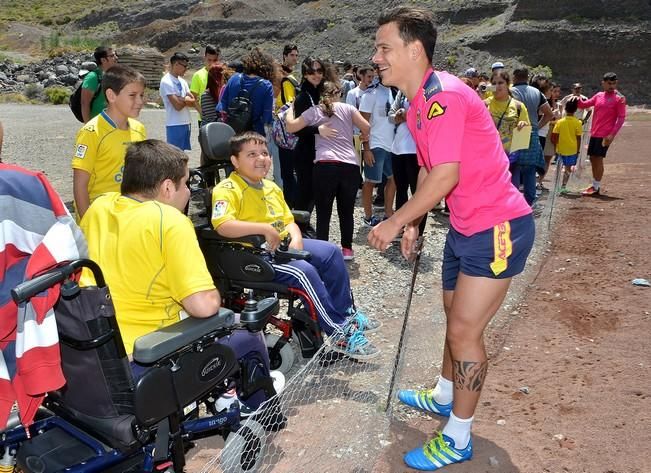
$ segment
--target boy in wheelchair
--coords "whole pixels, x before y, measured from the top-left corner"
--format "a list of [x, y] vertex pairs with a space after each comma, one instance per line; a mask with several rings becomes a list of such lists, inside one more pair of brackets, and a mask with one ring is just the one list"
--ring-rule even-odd
[[308, 239], [304, 240], [279, 187], [265, 178], [271, 166], [271, 160], [264, 137], [254, 132], [245, 132], [230, 138], [231, 162], [236, 170], [213, 188], [211, 219], [212, 225], [221, 236], [234, 239], [251, 235], [261, 235], [265, 237], [267, 250], [274, 252], [284, 238], [290, 237], [289, 248], [311, 252], [311, 260], [296, 260], [281, 264], [272, 263], [275, 273], [275, 282], [300, 289], [310, 295], [316, 307], [321, 329], [328, 335], [333, 335], [330, 346], [333, 350], [358, 360], [366, 360], [378, 356], [380, 351], [368, 341], [365, 334], [377, 330], [380, 326], [379, 322], [368, 318], [354, 307], [351, 294], [349, 277], [341, 251], [335, 244], [325, 241]]
[[[191, 222], [182, 212], [188, 201], [190, 193], [186, 183], [188, 179], [188, 157], [178, 149], [158, 140], [145, 140], [131, 145], [127, 150], [120, 193], [107, 193], [97, 198], [79, 223], [87, 239], [89, 257], [100, 265], [110, 288], [126, 353], [131, 356], [136, 338], [179, 321], [181, 313], [198, 318], [208, 318], [219, 311], [221, 299], [209, 273]], [[269, 359], [261, 332], [253, 333], [246, 330], [236, 330], [220, 341], [232, 347], [239, 358], [247, 353], [257, 351], [259, 355], [250, 370], [264, 376], [269, 376]], [[260, 392], [246, 401], [249, 408], [257, 408], [265, 399], [264, 393]], [[92, 274], [85, 269], [80, 282], [82, 286], [94, 285]], [[137, 379], [146, 371], [147, 367], [131, 362], [134, 375]], [[249, 411], [243, 405], [243, 412]]]

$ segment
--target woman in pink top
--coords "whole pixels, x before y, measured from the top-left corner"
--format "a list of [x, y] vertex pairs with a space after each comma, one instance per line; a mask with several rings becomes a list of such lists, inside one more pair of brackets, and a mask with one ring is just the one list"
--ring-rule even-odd
[[287, 130], [293, 133], [307, 126], [319, 126], [320, 132], [315, 138], [316, 154], [313, 172], [313, 184], [317, 221], [316, 231], [318, 239], [327, 241], [329, 237], [329, 229], [333, 203], [336, 198], [340, 225], [342, 252], [345, 260], [353, 260], [352, 240], [354, 227], [353, 215], [355, 199], [360, 182], [359, 165], [359, 158], [354, 148], [353, 133], [354, 125], [361, 130], [362, 141], [366, 140], [371, 127], [354, 106], [339, 102], [341, 91], [338, 84], [331, 82], [325, 82], [323, 89], [321, 102], [302, 113], [300, 117], [294, 118], [293, 107], [286, 115]]
[[407, 115], [407, 124], [416, 143], [420, 170], [416, 194], [391, 217], [373, 228], [369, 234], [369, 243], [384, 251], [403, 228], [402, 251], [405, 257], [412, 258], [421, 217], [445, 196], [449, 206], [451, 227], [447, 235], [443, 258], [443, 303], [447, 320], [442, 368], [436, 388], [424, 390], [400, 390], [397, 397], [405, 404], [449, 418], [443, 430], [424, 445], [407, 453], [404, 458], [408, 466], [430, 472], [472, 458], [473, 451], [470, 433], [475, 409], [486, 377], [488, 362], [483, 339], [484, 329], [502, 304], [513, 276], [522, 272], [533, 244], [535, 227], [530, 207], [511, 182], [507, 157], [488, 110], [477, 94], [452, 74], [432, 70], [431, 66], [437, 31], [430, 11], [414, 7], [400, 7], [383, 14], [378, 21], [373, 62], [377, 64], [384, 84], [398, 87], [408, 98], [411, 105]]

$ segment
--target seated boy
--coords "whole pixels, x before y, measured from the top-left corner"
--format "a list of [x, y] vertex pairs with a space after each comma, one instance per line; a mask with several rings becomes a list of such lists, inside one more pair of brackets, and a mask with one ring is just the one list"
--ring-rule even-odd
[[271, 160], [264, 137], [255, 132], [245, 132], [231, 138], [231, 162], [235, 169], [228, 178], [222, 181], [214, 188], [212, 196], [212, 225], [223, 237], [236, 238], [255, 234], [264, 235], [268, 251], [274, 251], [285, 237], [291, 237], [290, 248], [308, 250], [312, 256], [310, 261], [297, 260], [284, 264], [273, 264], [276, 274], [275, 281], [290, 287], [299, 288], [310, 295], [316, 307], [321, 329], [327, 334], [341, 334], [331, 348], [354, 359], [363, 360], [373, 358], [381, 353], [364, 337], [364, 332], [376, 331], [381, 323], [369, 319], [353, 307], [349, 278], [342, 253], [337, 246], [330, 242], [308, 239], [304, 240], [279, 187], [265, 178], [271, 166]]
[[75, 151], [72, 162], [73, 174], [73, 191], [75, 207], [78, 219], [81, 219], [92, 201], [99, 195], [106, 192], [119, 192], [126, 150], [130, 143], [146, 139], [145, 127], [136, 120], [144, 104], [144, 96], [145, 80], [142, 74], [131, 68], [125, 66], [115, 65], [106, 71], [102, 79], [102, 88], [108, 103], [107, 108], [83, 126], [79, 131], [76, 138]]
[[567, 193], [566, 186], [571, 173], [575, 169], [580, 151], [582, 132], [582, 122], [574, 116], [578, 107], [577, 101], [570, 100], [566, 103], [565, 108], [566, 116], [557, 121], [552, 131], [551, 140], [556, 146], [556, 150], [562, 161], [564, 169], [564, 173], [560, 193]]
[[[136, 338], [179, 321], [182, 310], [190, 316], [200, 318], [210, 317], [219, 311], [221, 299], [208, 270], [191, 221], [182, 213], [190, 197], [187, 181], [189, 176], [188, 157], [176, 147], [157, 140], [145, 140], [131, 145], [127, 150], [120, 193], [107, 193], [97, 197], [79, 224], [87, 239], [89, 257], [100, 265], [111, 292], [118, 322], [127, 354], [131, 355]], [[252, 333], [247, 330], [236, 330], [222, 342], [232, 347], [238, 359], [254, 349], [261, 354], [268, 374], [269, 370], [268, 352], [261, 332]], [[81, 285], [95, 284], [89, 272], [83, 272]], [[146, 369], [140, 365], [132, 363], [133, 374], [138, 378]]]

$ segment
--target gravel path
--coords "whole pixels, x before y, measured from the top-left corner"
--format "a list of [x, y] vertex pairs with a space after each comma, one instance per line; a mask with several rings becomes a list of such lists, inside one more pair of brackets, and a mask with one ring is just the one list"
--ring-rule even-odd
[[[357, 305], [367, 313], [384, 321], [385, 325], [379, 333], [370, 337], [383, 351], [376, 379], [368, 381], [369, 385], [386, 386], [391, 375], [411, 277], [411, 268], [399, 254], [399, 244], [394, 244], [384, 255], [372, 249], [365, 243], [368, 229], [361, 226], [362, 210], [358, 201], [355, 217], [357, 226], [354, 236], [355, 259], [348, 265]], [[72, 200], [71, 172], [70, 163], [76, 133], [80, 126], [66, 106], [24, 105], [0, 104], [0, 119], [5, 127], [5, 142], [2, 157], [4, 161], [44, 171], [64, 200]], [[444, 339], [445, 323], [440, 295], [440, 266], [445, 234], [448, 225], [447, 218], [438, 214], [429, 217], [419, 275], [415, 287], [409, 327], [407, 331], [403, 366], [395, 386], [431, 386], [440, 366], [442, 344]], [[529, 264], [529, 275], [516, 280], [502, 309], [493, 322], [494, 330], [499, 331], [508, 324], [509, 314], [523, 293], [545, 245], [546, 237], [542, 227], [547, 225], [543, 216], [544, 225], [539, 225], [538, 244], [533, 253], [533, 264]], [[164, 110], [143, 110], [140, 118], [146, 127], [149, 138], [164, 138]], [[391, 428], [400, 430], [403, 423], [415, 414], [396, 408]], [[336, 215], [333, 215], [331, 234], [334, 242], [338, 240], [339, 231]], [[198, 165], [198, 145], [190, 153], [192, 165]], [[348, 413], [328, 419], [333, 423], [343, 423]], [[196, 144], [197, 130], [194, 122], [192, 136]]]

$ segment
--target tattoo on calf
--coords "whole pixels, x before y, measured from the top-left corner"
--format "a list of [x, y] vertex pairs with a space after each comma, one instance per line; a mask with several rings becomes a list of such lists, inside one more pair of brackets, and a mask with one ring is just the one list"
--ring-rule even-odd
[[478, 362], [459, 361], [453, 360], [454, 380], [455, 387], [458, 387], [463, 390], [467, 390], [475, 392], [480, 392], [484, 383], [488, 366], [488, 361]]

